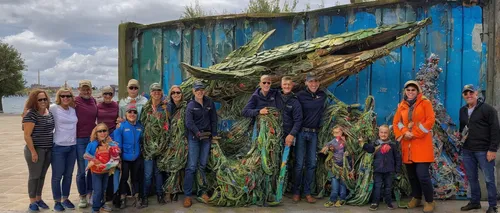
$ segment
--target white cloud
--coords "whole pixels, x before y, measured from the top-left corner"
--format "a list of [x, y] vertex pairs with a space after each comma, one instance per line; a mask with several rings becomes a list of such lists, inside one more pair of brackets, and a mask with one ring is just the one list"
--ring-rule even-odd
[[63, 59], [59, 59], [54, 67], [41, 71], [41, 83], [46, 84], [50, 84], [44, 82], [49, 82], [56, 85], [62, 85], [67, 80], [69, 84], [76, 87], [78, 85], [78, 81], [84, 79], [88, 79], [92, 81], [94, 85], [99, 86], [113, 84], [117, 84], [117, 64], [118, 48], [100, 47], [91, 47], [92, 54], [84, 54], [74, 53], [70, 56]]
[[21, 33], [0, 38], [4, 42], [10, 44], [17, 49], [25, 60], [25, 64], [27, 65], [28, 72], [35, 72], [38, 70], [46, 69], [55, 65], [56, 63], [56, 58], [60, 56], [60, 51], [70, 49], [71, 45], [67, 43], [62, 40], [55, 40], [45, 39], [39, 36], [28, 30], [21, 32]]

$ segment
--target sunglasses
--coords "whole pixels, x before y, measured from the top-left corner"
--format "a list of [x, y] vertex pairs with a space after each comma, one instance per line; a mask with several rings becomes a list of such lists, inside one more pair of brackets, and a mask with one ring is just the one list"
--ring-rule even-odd
[[269, 84], [270, 86], [271, 82], [260, 82], [265, 85], [265, 84]]
[[104, 129], [102, 130], [98, 130], [97, 133], [104, 133], [108, 131]]
[[159, 89], [154, 89], [151, 91], [155, 92], [156, 91], [160, 91], [161, 92], [163, 90]]
[[74, 96], [70, 95], [61, 95], [58, 97], [63, 98], [71, 98]]
[[107, 93], [103, 93], [103, 95], [113, 96], [113, 93], [109, 92], [105, 92]]
[[462, 93], [464, 94], [462, 95], [467, 95], [475, 93], [472, 91], [466, 91]]
[[131, 110], [129, 111], [128, 112], [128, 113], [137, 114], [137, 110]]
[[406, 89], [406, 91], [411, 92], [418, 91], [415, 89]]
[[130, 86], [132, 87], [128, 87], [128, 89], [133, 90], [138, 90], [140, 88], [136, 87]]
[[172, 93], [172, 95], [177, 94], [183, 94], [179, 91], [172, 91], [171, 95]]
[[37, 100], [39, 102], [46, 102], [49, 100], [46, 98], [42, 98]]

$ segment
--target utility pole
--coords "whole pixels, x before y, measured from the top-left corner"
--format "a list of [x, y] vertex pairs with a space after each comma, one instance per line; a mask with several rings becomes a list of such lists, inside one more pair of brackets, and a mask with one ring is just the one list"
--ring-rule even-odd
[[38, 79], [37, 83], [40, 87], [41, 84], [40, 83], [40, 70], [38, 70]]

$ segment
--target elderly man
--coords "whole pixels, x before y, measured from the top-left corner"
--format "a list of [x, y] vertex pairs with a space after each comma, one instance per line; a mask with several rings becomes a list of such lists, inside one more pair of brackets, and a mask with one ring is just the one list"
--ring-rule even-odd
[[293, 86], [294, 88], [294, 83], [291, 77], [287, 76], [282, 78], [281, 83], [282, 92], [281, 95], [281, 100], [283, 104], [282, 109], [283, 127], [283, 131], [285, 139], [285, 146], [291, 146], [293, 142], [297, 136], [300, 130], [302, 122], [302, 108], [298, 99], [296, 95], [292, 92]]
[[464, 86], [462, 93], [463, 97], [467, 104], [461, 108], [459, 113], [460, 129], [460, 133], [459, 137], [464, 141], [462, 152], [466, 174], [468, 178], [471, 191], [471, 201], [465, 206], [461, 207], [461, 211], [467, 211], [475, 209], [481, 209], [480, 201], [481, 195], [481, 191], [478, 179], [478, 168], [481, 168], [484, 174], [488, 193], [488, 201], [489, 207], [487, 213], [497, 213], [497, 195], [495, 179], [495, 160], [500, 138], [500, 129], [496, 110], [491, 106], [479, 100], [477, 88], [470, 84]]
[[305, 160], [305, 179], [303, 188], [303, 192], [306, 196], [307, 203], [315, 203], [316, 199], [311, 196], [311, 187], [316, 167], [316, 153], [318, 138], [318, 134], [326, 100], [326, 93], [320, 89], [320, 82], [317, 76], [311, 73], [308, 73], [305, 84], [307, 85], [306, 89], [299, 92], [297, 96], [302, 108], [303, 116], [301, 132], [299, 132], [297, 141], [295, 147], [295, 157], [294, 174], [295, 178], [293, 188], [293, 201], [296, 202], [300, 201], [300, 186], [301, 188], [303, 174], [302, 170]]
[[92, 85], [90, 80], [81, 80], [78, 87], [79, 95], [75, 99], [75, 109], [78, 120], [77, 125], [77, 145], [76, 149], [77, 153], [77, 174], [76, 179], [77, 187], [80, 197], [79, 208], [86, 208], [88, 205], [88, 201], [92, 192], [92, 185], [90, 172], [86, 172], [86, 164], [83, 156], [90, 141], [90, 136], [95, 126], [98, 112], [97, 104], [96, 100], [92, 96]]
[[264, 115], [269, 113], [268, 107], [281, 108], [281, 103], [279, 99], [279, 91], [271, 88], [272, 81], [270, 75], [263, 75], [260, 79], [259, 87], [252, 95], [250, 99], [247, 104], [242, 111], [242, 115], [245, 117], [249, 117], [254, 118], [259, 114]]
[[130, 79], [127, 86], [128, 97], [125, 98], [119, 101], [120, 110], [119, 111], [119, 118], [117, 119], [118, 123], [124, 121], [124, 118], [126, 110], [126, 106], [130, 103], [134, 104], [137, 108], [138, 112], [138, 120], [140, 119], [140, 115], [142, 111], [142, 107], [145, 105], [148, 100], [148, 99], [144, 97], [139, 94], [139, 82], [135, 79]]

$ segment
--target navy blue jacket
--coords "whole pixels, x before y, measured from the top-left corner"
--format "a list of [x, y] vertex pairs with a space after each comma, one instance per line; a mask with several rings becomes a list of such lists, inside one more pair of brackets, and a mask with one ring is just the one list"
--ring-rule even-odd
[[217, 136], [217, 117], [215, 105], [213, 101], [204, 95], [203, 100], [203, 106], [195, 101], [194, 97], [188, 104], [186, 109], [185, 122], [186, 127], [188, 131], [188, 135], [195, 136], [199, 133], [204, 132], [211, 132], [212, 136]]
[[283, 109], [281, 109], [282, 113], [283, 125], [283, 130], [285, 138], [288, 134], [295, 136], [293, 137], [297, 137], [297, 134], [300, 130], [302, 123], [303, 116], [302, 113], [302, 108], [295, 94], [292, 93], [287, 95], [282, 94], [280, 95], [283, 103]]
[[316, 93], [311, 93], [307, 88], [297, 93], [297, 97], [300, 103], [302, 108], [303, 116], [302, 127], [309, 128], [319, 129], [323, 114], [325, 106], [325, 102], [327, 97], [325, 92], [321, 90], [317, 90]]
[[282, 108], [282, 102], [280, 99], [280, 94], [281, 94], [278, 90], [274, 89], [270, 89], [270, 90], [267, 95], [268, 96], [263, 96], [261, 92], [261, 88], [258, 88], [252, 95], [246, 106], [244, 107], [242, 111], [242, 115], [245, 117], [256, 117], [261, 109], [267, 107], [274, 107], [280, 109]]
[[386, 153], [382, 153], [380, 149], [376, 150], [375, 146], [380, 146], [385, 143], [379, 139], [375, 143], [374, 145], [369, 143], [364, 144], [363, 147], [364, 150], [369, 153], [374, 153], [373, 170], [375, 172], [382, 173], [393, 172], [400, 173], [402, 164], [402, 158], [399, 149], [398, 145], [392, 141], [386, 142], [390, 147], [390, 150]]
[[117, 142], [122, 153], [122, 160], [129, 161], [135, 161], [139, 156], [141, 152], [140, 146], [142, 142], [143, 134], [143, 126], [138, 122], [134, 125], [127, 121], [123, 121], [117, 129], [113, 132], [114, 136], [114, 140]]

